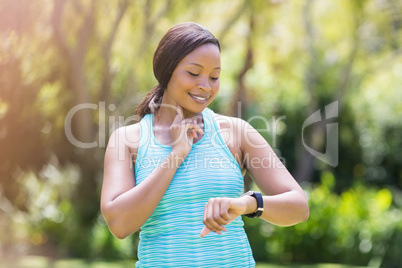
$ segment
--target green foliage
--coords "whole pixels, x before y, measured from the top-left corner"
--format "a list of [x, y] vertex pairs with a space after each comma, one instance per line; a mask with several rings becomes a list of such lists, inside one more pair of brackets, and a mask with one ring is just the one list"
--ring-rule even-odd
[[8, 214], [14, 217], [2, 217], [0, 221], [0, 233], [2, 250], [11, 253], [21, 253], [24, 248], [31, 247], [39, 253], [55, 258], [63, 256], [90, 259], [104, 259], [113, 260], [130, 259], [136, 259], [136, 241], [138, 241], [138, 233], [124, 240], [119, 240], [112, 235], [98, 209], [98, 217], [96, 222], [85, 228], [80, 217], [74, 208], [74, 200], [70, 199], [78, 182], [76, 178], [79, 171], [77, 167], [73, 165], [63, 168], [54, 163], [46, 166], [38, 176], [32, 172], [22, 173], [18, 179], [23, 186], [21, 190], [22, 198], [26, 199], [26, 212], [22, 213], [14, 210], [9, 203], [6, 207], [5, 199], [0, 199], [3, 208], [8, 207]]
[[[398, 252], [401, 246], [402, 227], [396, 223], [400, 218], [401, 194], [393, 188], [402, 189], [401, 121], [402, 103], [402, 66], [400, 62], [402, 37], [402, 6], [398, 0], [263, 1], [166, 1], [162, 0], [146, 1], [56, 1], [0, 0], [0, 167], [0, 255], [26, 252], [27, 248], [42, 248], [44, 254], [114, 259], [135, 257], [137, 236], [121, 241], [111, 235], [98, 211], [104, 147], [86, 150], [75, 147], [65, 138], [64, 125], [67, 113], [77, 104], [104, 102], [106, 109], [104, 123], [99, 116], [99, 110], [86, 109], [90, 114], [78, 114], [73, 119], [83, 119], [80, 125], [72, 124], [73, 132], [89, 141], [107, 138], [119, 117], [128, 118], [147, 91], [157, 84], [152, 72], [152, 54], [164, 32], [173, 25], [183, 21], [194, 21], [207, 27], [220, 39], [222, 47], [222, 69], [220, 93], [210, 107], [220, 113], [231, 114], [231, 106], [238, 101], [244, 102], [244, 119], [260, 116], [272, 123], [280, 118], [278, 131], [264, 131], [268, 127], [262, 119], [251, 122], [269, 142], [294, 175], [299, 167], [308, 171], [302, 180], [317, 184], [308, 189], [311, 212], [310, 221], [288, 228], [280, 228], [258, 221], [245, 219], [256, 259], [283, 262], [297, 261], [301, 262], [330, 261], [365, 264], [376, 261], [392, 267], [401, 262]], [[339, 166], [328, 172], [328, 167], [318, 160], [303, 162], [309, 155], [301, 145], [301, 126], [310, 114], [335, 100], [339, 101]], [[252, 67], [244, 74], [244, 100], [235, 98], [248, 49], [252, 56]], [[324, 151], [325, 140], [313, 131], [305, 131], [318, 151]], [[99, 127], [103, 122], [106, 126], [103, 133]]]
[[332, 190], [336, 180], [330, 172], [324, 172], [321, 177], [322, 184], [306, 191], [309, 197], [310, 215], [308, 221], [291, 227], [277, 227], [265, 222], [245, 219], [247, 224], [246, 228], [257, 261], [272, 261], [284, 263], [327, 262], [363, 265], [395, 264], [401, 261], [400, 250], [402, 232], [401, 228], [402, 214], [393, 201], [396, 195], [401, 196], [401, 192], [393, 192], [385, 188], [378, 189], [357, 184], [338, 196]]

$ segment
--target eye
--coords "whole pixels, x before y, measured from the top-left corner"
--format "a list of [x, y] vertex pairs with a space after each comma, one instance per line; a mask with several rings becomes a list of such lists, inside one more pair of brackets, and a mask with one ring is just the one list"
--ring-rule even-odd
[[192, 76], [197, 76], [199, 75], [188, 71], [188, 73]]
[[219, 77], [210, 77], [211, 79], [215, 81], [219, 79]]

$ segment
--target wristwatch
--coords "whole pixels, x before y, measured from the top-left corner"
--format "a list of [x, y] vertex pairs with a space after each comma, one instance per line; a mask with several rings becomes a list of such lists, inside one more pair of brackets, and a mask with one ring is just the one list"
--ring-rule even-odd
[[245, 193], [244, 192], [243, 196], [247, 195], [251, 196], [255, 198], [257, 202], [257, 209], [255, 212], [248, 214], [243, 214], [246, 216], [251, 218], [260, 217], [264, 210], [263, 205], [263, 199], [261, 193], [254, 191], [249, 191]]

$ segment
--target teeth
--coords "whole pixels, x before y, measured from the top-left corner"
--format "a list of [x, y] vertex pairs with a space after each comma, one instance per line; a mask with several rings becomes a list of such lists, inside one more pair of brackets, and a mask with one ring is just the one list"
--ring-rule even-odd
[[208, 99], [209, 97], [208, 98], [202, 97], [197, 96], [190, 94], [191, 96], [199, 100], [204, 101]]
[[206, 100], [206, 98], [205, 98], [194, 96], [195, 98], [203, 101], [204, 100]]

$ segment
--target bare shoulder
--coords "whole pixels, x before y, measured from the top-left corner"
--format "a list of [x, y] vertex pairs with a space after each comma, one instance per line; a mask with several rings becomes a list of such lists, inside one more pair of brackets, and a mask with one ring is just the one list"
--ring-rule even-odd
[[214, 116], [214, 118], [218, 124], [221, 131], [234, 131], [243, 129], [246, 126], [247, 122], [240, 118], [228, 116], [223, 115], [215, 113]]
[[255, 128], [254, 128], [246, 121], [240, 118], [233, 117], [215, 114], [215, 119], [218, 124], [223, 137], [227, 145], [230, 147], [240, 148], [244, 154], [248, 149], [253, 148], [267, 148], [268, 144], [266, 141]]
[[111, 135], [109, 140], [108, 147], [123, 148], [128, 148], [131, 154], [132, 153], [137, 153], [139, 145], [140, 135], [140, 127], [139, 123], [120, 127], [113, 131], [112, 135]]
[[243, 165], [243, 158], [244, 154], [242, 150], [242, 146], [244, 129], [247, 123], [243, 120], [239, 118], [227, 116], [219, 114], [214, 114], [214, 119], [217, 123], [222, 137], [232, 154], [244, 172]]
[[220, 129], [222, 133], [230, 133], [231, 135], [231, 139], [236, 140], [240, 144], [242, 139], [244, 139], [244, 134], [251, 130], [249, 128], [253, 129], [251, 125], [243, 119], [235, 117], [227, 116], [219, 114], [215, 114], [214, 117], [215, 121], [217, 122]]

